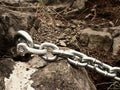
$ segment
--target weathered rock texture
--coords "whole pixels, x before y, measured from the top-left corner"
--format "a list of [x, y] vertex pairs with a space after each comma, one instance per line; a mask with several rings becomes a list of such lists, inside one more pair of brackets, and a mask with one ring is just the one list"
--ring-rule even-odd
[[98, 48], [102, 49], [106, 51], [108, 51], [112, 48], [112, 44], [113, 42], [111, 34], [107, 32], [100, 31], [96, 31], [89, 28], [82, 30], [79, 36], [77, 36], [77, 40], [78, 40], [80, 45], [85, 46], [86, 46], [93, 49]]
[[[58, 61], [50, 63], [46, 66], [45, 62], [43, 60], [36, 56], [36, 57], [27, 62], [23, 62], [17, 61], [19, 62], [15, 62], [11, 59], [7, 59], [7, 58], [0, 61], [0, 90], [96, 90], [94, 85], [93, 84], [90, 80], [85, 69], [83, 68], [76, 67], [72, 66], [65, 61], [63, 60]], [[36, 65], [34, 64], [37, 63]]]
[[120, 51], [120, 26], [118, 26], [110, 28], [110, 30], [107, 30], [112, 34], [113, 40], [113, 55], [119, 55]]
[[120, 50], [120, 36], [115, 38], [114, 37], [113, 49], [113, 55], [118, 55]]
[[72, 66], [64, 61], [58, 61], [56, 62], [50, 63], [49, 65], [42, 69], [40, 69], [32, 75], [32, 80], [35, 82], [31, 85], [36, 89], [34, 90], [95, 90], [95, 87], [94, 86], [88, 77], [88, 76], [84, 68], [80, 68], [70, 67]]
[[0, 46], [0, 54], [2, 55], [7, 52], [9, 52], [11, 48], [14, 44], [14, 43], [13, 39], [15, 34], [16, 34], [16, 31], [21, 30], [29, 30], [29, 28], [31, 28], [35, 19], [35, 15], [33, 15], [30, 13], [25, 13], [13, 11], [6, 8], [1, 8], [0, 6], [1, 11], [0, 18], [0, 33], [1, 31], [0, 36], [0, 43], [2, 43]]
[[12, 72], [14, 68], [13, 66], [15, 65], [15, 61], [14, 63], [13, 60], [11, 58], [8, 58], [4, 59], [0, 59], [0, 90], [5, 90], [5, 83], [4, 79], [7, 78], [9, 78], [11, 73], [12, 73]]

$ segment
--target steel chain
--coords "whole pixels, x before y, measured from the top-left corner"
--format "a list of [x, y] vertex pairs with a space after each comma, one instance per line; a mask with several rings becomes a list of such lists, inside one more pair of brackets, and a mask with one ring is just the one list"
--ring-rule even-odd
[[[96, 71], [99, 73], [100, 73], [106, 76], [114, 78], [116, 80], [120, 81], [120, 77], [118, 75], [120, 72], [120, 68], [118, 67], [113, 67], [98, 60], [92, 57], [90, 57], [85, 54], [71, 49], [67, 50], [60, 50], [58, 46], [52, 43], [50, 43], [46, 42], [41, 44], [42, 45], [35, 44], [34, 45], [32, 41], [32, 45], [34, 46], [30, 47], [28, 43], [26, 43], [20, 42], [22, 43], [18, 43], [17, 46], [17, 53], [23, 56], [27, 53], [36, 54], [41, 55], [42, 58], [45, 58], [43, 59], [49, 61], [53, 61], [57, 60], [58, 56], [59, 57], [67, 58], [65, 59], [69, 62], [68, 63], [78, 66], [83, 67], [87, 67]], [[31, 43], [32, 39], [31, 41], [31, 36], [28, 34], [26, 34], [27, 32], [24, 33], [23, 31], [20, 31], [17, 33], [21, 32], [23, 33], [20, 33], [22, 37], [22, 34], [28, 42]], [[52, 54], [52, 57], [46, 56], [48, 55], [48, 48], [52, 48], [52, 49], [49, 53]], [[17, 35], [19, 34], [15, 34]]]

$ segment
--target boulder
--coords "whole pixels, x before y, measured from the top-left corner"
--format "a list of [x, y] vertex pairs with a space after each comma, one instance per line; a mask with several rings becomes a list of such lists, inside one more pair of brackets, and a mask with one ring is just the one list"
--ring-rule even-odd
[[16, 33], [16, 31], [21, 30], [29, 30], [29, 28], [31, 28], [34, 23], [33, 23], [36, 17], [34, 17], [36, 16], [30, 13], [25, 13], [13, 11], [9, 9], [4, 8], [0, 8], [1, 12], [0, 17], [0, 44], [1, 42], [0, 47], [0, 55], [2, 55], [6, 52], [11, 50], [10, 49], [13, 45], [13, 38]]
[[[0, 81], [1, 79], [0, 86], [0, 90], [96, 90], [95, 86], [94, 85], [89, 78], [87, 73], [85, 69], [81, 67], [78, 67], [72, 66], [65, 61], [67, 60], [62, 60], [64, 59], [54, 62], [45, 64], [45, 62], [44, 60], [40, 58], [35, 56], [34, 58], [29, 60], [28, 62], [24, 62], [18, 61], [16, 62], [11, 59], [4, 59], [1, 61], [0, 62]], [[8, 61], [9, 63], [9, 64], [7, 63]], [[36, 66], [35, 64], [36, 62]], [[39, 62], [41, 63], [38, 63]]]
[[83, 30], [81, 30], [80, 34], [77, 35], [77, 39], [78, 41], [80, 46], [88, 47], [92, 49], [97, 48], [107, 51], [111, 50], [113, 41], [112, 38], [111, 34], [107, 32], [99, 31], [92, 30], [91, 28], [87, 28]]

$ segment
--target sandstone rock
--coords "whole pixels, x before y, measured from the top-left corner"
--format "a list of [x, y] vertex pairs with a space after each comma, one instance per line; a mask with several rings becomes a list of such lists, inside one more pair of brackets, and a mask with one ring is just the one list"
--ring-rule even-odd
[[118, 51], [120, 51], [120, 36], [113, 39], [114, 40], [113, 45], [113, 55], [118, 55]]
[[94, 48], [98, 48], [102, 49], [106, 51], [109, 51], [111, 49], [113, 41], [112, 40], [111, 34], [107, 32], [97, 31], [95, 31], [89, 28], [82, 30], [80, 34], [80, 35], [77, 36], [77, 40], [78, 40], [80, 45], [84, 46], [88, 46], [88, 47], [93, 49]]

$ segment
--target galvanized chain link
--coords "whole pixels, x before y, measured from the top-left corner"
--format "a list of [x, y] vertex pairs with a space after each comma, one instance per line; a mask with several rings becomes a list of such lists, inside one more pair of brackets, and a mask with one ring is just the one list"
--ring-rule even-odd
[[[85, 54], [71, 49], [67, 50], [60, 50], [58, 46], [52, 43], [50, 43], [46, 42], [41, 44], [42, 45], [34, 44], [33, 45], [31, 48], [28, 43], [26, 43], [20, 42], [22, 43], [18, 43], [17, 46], [17, 53], [23, 56], [27, 53], [36, 54], [40, 55], [45, 60], [49, 61], [53, 61], [57, 60], [58, 56], [59, 57], [67, 58], [65, 59], [69, 62], [68, 63], [78, 66], [83, 67], [87, 67], [96, 71], [99, 73], [100, 73], [106, 76], [114, 78], [116, 80], [120, 81], [120, 77], [118, 75], [120, 72], [120, 67], [113, 67], [98, 60], [92, 57], [90, 57]], [[26, 37], [23, 32], [22, 34], [20, 34], [23, 35], [26, 39], [27, 40], [30, 42], [31, 38], [30, 40], [31, 36], [29, 35], [28, 37], [28, 33]], [[53, 56], [48, 57], [50, 56], [46, 56], [50, 53]], [[52, 48], [51, 52], [50, 50], [49, 52], [48, 48]]]

